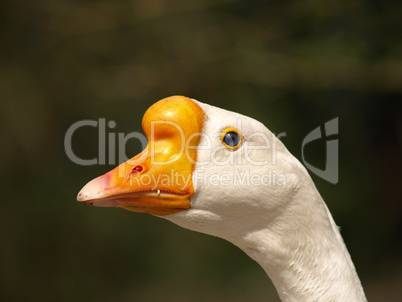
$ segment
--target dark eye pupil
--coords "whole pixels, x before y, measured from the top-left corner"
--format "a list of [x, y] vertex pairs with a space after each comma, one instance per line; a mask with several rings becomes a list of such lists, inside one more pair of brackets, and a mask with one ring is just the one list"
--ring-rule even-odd
[[225, 144], [231, 147], [234, 147], [238, 145], [240, 140], [238, 133], [231, 131], [227, 133], [226, 133], [223, 140]]

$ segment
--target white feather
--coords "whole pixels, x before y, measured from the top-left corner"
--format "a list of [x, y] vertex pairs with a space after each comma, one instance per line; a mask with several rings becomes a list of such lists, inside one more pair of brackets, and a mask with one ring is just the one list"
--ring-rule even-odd
[[[198, 102], [206, 116], [203, 133], [207, 137], [202, 140], [198, 149], [197, 165], [194, 171], [195, 193], [191, 201], [192, 209], [164, 217], [185, 228], [223, 238], [238, 246], [262, 266], [273, 282], [278, 291], [282, 301], [366, 301], [362, 287], [348, 252], [330, 213], [306, 170], [296, 158], [292, 156], [283, 144], [262, 124], [254, 119]], [[241, 147], [235, 151], [230, 151], [223, 146], [220, 138], [222, 131], [229, 127], [233, 127], [239, 130], [244, 138]], [[250, 178], [253, 174], [255, 179], [265, 179], [265, 183], [260, 185], [240, 180]], [[209, 175], [225, 176], [225, 184], [208, 180]], [[281, 184], [273, 183], [273, 173], [282, 179]], [[269, 138], [269, 146], [265, 138]]]

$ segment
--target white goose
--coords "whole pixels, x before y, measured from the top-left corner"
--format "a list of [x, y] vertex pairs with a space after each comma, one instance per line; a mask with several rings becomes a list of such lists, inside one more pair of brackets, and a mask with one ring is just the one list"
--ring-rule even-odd
[[235, 244], [261, 265], [272, 280], [282, 301], [366, 301], [361, 284], [344, 243], [330, 213], [306, 170], [273, 135], [263, 124], [251, 118], [215, 107], [181, 96], [174, 96], [160, 101], [151, 106], [144, 115], [142, 125], [149, 144], [140, 154], [109, 172], [89, 182], [79, 193], [77, 199], [86, 204], [108, 207], [118, 207], [137, 212], [144, 212], [163, 217], [185, 228], [223, 238]]

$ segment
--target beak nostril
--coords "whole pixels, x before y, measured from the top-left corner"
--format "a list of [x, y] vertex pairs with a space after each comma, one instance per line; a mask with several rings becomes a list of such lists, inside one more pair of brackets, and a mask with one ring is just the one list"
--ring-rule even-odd
[[143, 171], [143, 167], [139, 165], [137, 166], [136, 166], [131, 170], [131, 174], [135, 173], [139, 173]]

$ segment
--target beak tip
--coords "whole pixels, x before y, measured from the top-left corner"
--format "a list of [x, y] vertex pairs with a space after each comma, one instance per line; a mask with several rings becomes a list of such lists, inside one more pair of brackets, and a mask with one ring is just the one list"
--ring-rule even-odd
[[85, 200], [85, 197], [87, 197], [87, 195], [85, 195], [80, 191], [77, 196], [77, 201], [81, 202]]
[[82, 202], [92, 199], [98, 198], [101, 197], [105, 184], [104, 185], [105, 180], [103, 176], [94, 179], [86, 184], [77, 195], [77, 201]]

